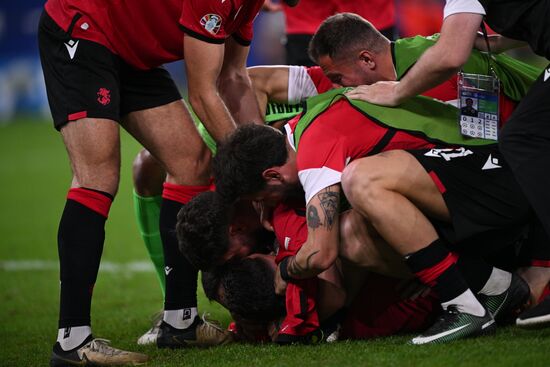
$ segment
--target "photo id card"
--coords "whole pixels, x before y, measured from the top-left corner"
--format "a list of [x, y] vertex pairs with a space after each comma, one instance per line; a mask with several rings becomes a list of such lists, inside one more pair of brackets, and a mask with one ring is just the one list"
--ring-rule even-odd
[[458, 74], [458, 96], [459, 122], [462, 135], [470, 137], [494, 140], [498, 140], [499, 114], [499, 102], [500, 84], [498, 79], [494, 76], [475, 74], [461, 73]]

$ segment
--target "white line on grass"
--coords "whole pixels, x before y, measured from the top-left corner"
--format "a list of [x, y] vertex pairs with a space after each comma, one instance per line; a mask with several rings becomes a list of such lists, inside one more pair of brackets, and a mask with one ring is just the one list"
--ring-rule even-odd
[[[59, 267], [58, 261], [48, 260], [32, 260], [0, 260], [0, 270], [13, 272], [22, 271], [48, 271], [53, 270], [58, 271]], [[123, 273], [125, 274], [132, 273], [155, 272], [152, 263], [147, 261], [137, 261], [125, 263], [119, 263], [107, 261], [102, 261], [100, 267], [100, 272], [119, 273]]]

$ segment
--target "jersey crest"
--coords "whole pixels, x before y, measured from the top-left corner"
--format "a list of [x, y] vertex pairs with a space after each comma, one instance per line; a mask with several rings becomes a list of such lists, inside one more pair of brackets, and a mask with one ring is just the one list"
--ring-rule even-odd
[[207, 31], [212, 34], [215, 35], [219, 32], [222, 22], [222, 18], [220, 15], [216, 14], [206, 14], [201, 18], [200, 23], [206, 30]]

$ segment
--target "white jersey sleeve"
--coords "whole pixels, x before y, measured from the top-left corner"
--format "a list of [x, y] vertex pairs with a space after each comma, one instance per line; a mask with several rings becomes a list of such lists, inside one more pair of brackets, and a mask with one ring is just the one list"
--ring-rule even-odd
[[314, 96], [318, 94], [317, 89], [309, 74], [308, 73], [306, 68], [302, 66], [289, 66], [288, 94], [288, 103], [296, 103], [304, 100], [309, 97]]
[[446, 4], [444, 8], [444, 19], [451, 15], [458, 13], [472, 13], [484, 15], [486, 14], [484, 9], [480, 2], [476, 0], [446, 0]]

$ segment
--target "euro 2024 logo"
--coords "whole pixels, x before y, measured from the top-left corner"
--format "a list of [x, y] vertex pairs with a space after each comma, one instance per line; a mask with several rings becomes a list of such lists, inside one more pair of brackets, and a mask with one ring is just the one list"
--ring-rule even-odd
[[216, 14], [206, 14], [201, 18], [200, 23], [209, 33], [213, 34], [217, 34], [221, 26], [222, 22], [222, 17]]

